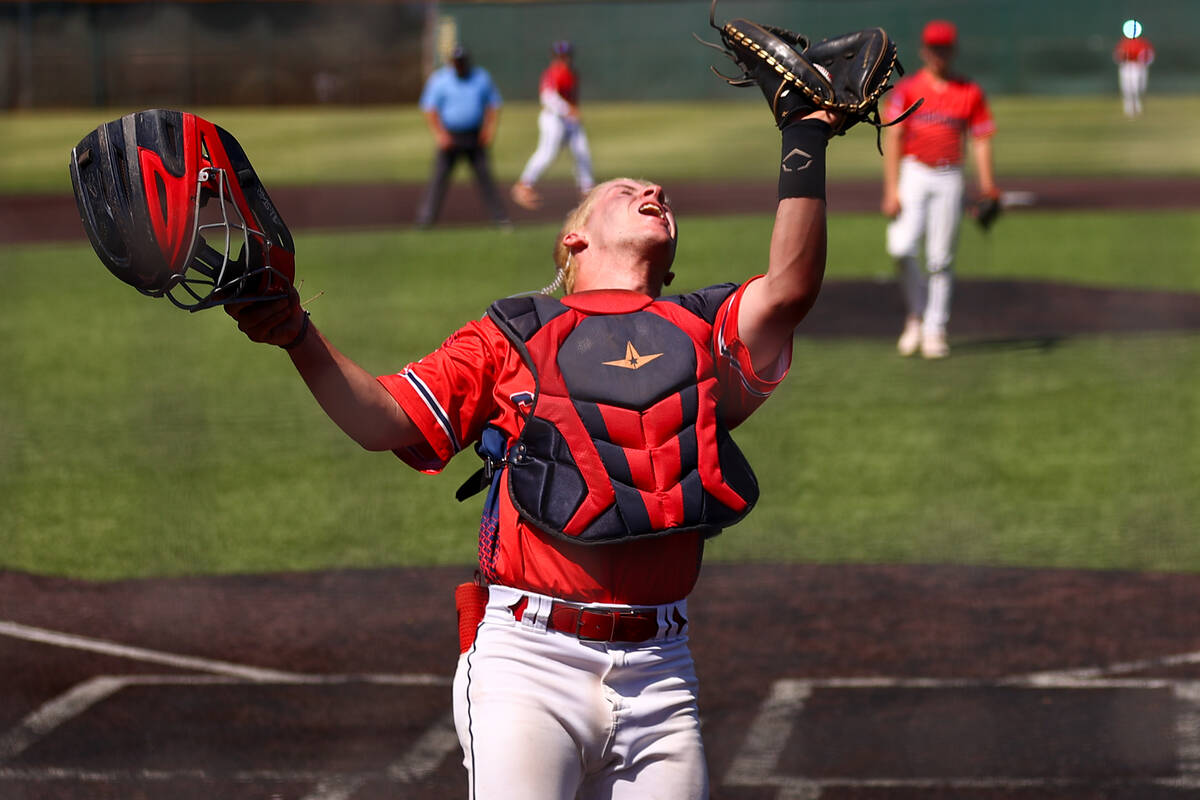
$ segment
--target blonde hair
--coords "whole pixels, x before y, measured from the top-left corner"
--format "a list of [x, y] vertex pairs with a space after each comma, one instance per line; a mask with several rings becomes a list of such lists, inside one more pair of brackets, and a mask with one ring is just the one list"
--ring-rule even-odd
[[649, 181], [629, 178], [616, 178], [597, 185], [583, 198], [579, 204], [568, 213], [560, 230], [553, 249], [553, 257], [556, 270], [555, 281], [542, 292], [549, 294], [561, 284], [566, 295], [573, 291], [577, 270], [577, 266], [571, 257], [571, 252], [564, 242], [565, 236], [585, 225], [589, 217], [601, 190], [614, 183], [623, 181], [635, 183], [643, 187], [651, 185]]

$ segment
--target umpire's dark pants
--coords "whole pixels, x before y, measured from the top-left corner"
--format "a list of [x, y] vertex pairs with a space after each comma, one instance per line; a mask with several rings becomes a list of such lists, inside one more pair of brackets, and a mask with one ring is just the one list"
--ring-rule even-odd
[[465, 157], [472, 168], [483, 199], [495, 223], [504, 224], [509, 221], [507, 213], [492, 176], [488, 151], [479, 141], [479, 129], [451, 133], [452, 141], [450, 148], [438, 150], [435, 157], [432, 176], [424, 198], [419, 209], [416, 222], [418, 226], [425, 227], [432, 225], [440, 214], [447, 186], [454, 166], [460, 157]]

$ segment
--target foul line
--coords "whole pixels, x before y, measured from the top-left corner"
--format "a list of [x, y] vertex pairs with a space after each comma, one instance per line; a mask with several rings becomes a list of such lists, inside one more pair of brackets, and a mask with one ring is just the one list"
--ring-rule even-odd
[[230, 677], [253, 682], [278, 683], [344, 683], [352, 681], [399, 685], [446, 685], [450, 680], [442, 676], [418, 674], [318, 675], [256, 667], [200, 657], [181, 655], [116, 643], [100, 639], [58, 632], [8, 621], [0, 620], [0, 635], [38, 643], [98, 653], [106, 655]]
[[1104, 666], [1096, 666], [1059, 670], [1039, 671], [1020, 676], [1017, 679], [1033, 683], [1050, 682], [1067, 679], [1086, 681], [1111, 675], [1119, 675], [1189, 665], [1200, 664], [1200, 652], [1191, 652], [1148, 659], [1120, 662]]
[[223, 661], [175, 654], [119, 644], [99, 639], [57, 632], [7, 621], [0, 620], [0, 634], [23, 640], [73, 649], [99, 653], [116, 657], [234, 677], [252, 681], [266, 681], [295, 680], [304, 676], [298, 673], [246, 666]]

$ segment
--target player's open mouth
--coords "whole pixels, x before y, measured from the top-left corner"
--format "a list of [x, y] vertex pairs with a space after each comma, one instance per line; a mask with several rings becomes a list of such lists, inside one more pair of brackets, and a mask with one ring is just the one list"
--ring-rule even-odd
[[664, 208], [657, 204], [648, 202], [641, 205], [638, 210], [640, 214], [652, 215], [660, 219], [666, 219], [666, 212]]

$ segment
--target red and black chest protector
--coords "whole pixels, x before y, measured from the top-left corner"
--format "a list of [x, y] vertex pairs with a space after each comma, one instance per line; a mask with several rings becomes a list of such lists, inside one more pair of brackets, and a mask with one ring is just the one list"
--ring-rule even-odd
[[509, 497], [519, 514], [537, 528], [579, 543], [607, 543], [687, 531], [713, 535], [744, 518], [759, 497], [755, 475], [719, 417], [713, 325], [719, 307], [737, 287], [731, 284], [658, 300], [622, 290], [573, 294], [561, 301], [541, 295], [505, 299], [492, 304], [487, 313], [519, 351], [535, 380], [535, 393], [523, 428], [506, 446]]

